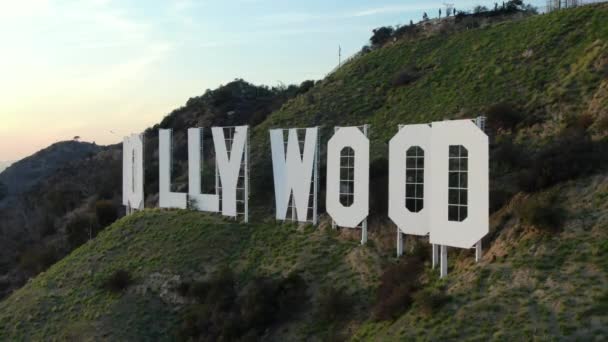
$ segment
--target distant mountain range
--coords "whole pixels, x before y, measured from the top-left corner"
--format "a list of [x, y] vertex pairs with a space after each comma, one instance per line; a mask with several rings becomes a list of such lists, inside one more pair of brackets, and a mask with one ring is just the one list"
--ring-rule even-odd
[[15, 162], [13, 161], [0, 161], [0, 172], [4, 171], [4, 170], [12, 164]]
[[15, 195], [27, 192], [41, 181], [45, 179], [70, 162], [92, 156], [100, 151], [100, 147], [94, 144], [74, 141], [66, 141], [56, 143], [34, 154], [15, 163], [7, 162], [6, 165], [0, 164], [0, 169], [2, 172], [0, 175], [0, 181], [7, 186], [9, 195]]

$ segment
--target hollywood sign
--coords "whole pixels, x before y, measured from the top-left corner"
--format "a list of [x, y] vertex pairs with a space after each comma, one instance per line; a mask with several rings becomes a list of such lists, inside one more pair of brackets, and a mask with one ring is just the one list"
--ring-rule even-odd
[[[397, 254], [403, 254], [403, 234], [428, 236], [433, 247], [433, 267], [441, 260], [441, 276], [447, 275], [447, 246], [462, 248], [476, 248], [477, 258], [481, 256], [481, 240], [489, 231], [489, 160], [488, 137], [473, 120], [454, 120], [412, 125], [402, 125], [389, 144], [389, 161], [388, 216], [397, 225]], [[159, 208], [189, 208], [207, 212], [214, 212], [248, 221], [249, 193], [249, 149], [248, 126], [216, 127], [211, 128], [216, 158], [215, 193], [201, 194], [203, 160], [201, 160], [203, 130], [199, 128], [188, 129], [188, 169], [189, 185], [187, 193], [171, 191], [172, 130], [159, 129]], [[273, 129], [269, 131], [273, 167], [276, 213], [276, 219], [281, 221], [290, 220], [318, 224], [319, 164], [319, 129], [314, 127], [302, 129]], [[327, 143], [326, 209], [335, 226], [362, 229], [362, 243], [367, 242], [367, 219], [369, 212], [369, 182], [370, 144], [367, 134], [367, 126], [357, 127], [336, 127], [334, 134]], [[123, 203], [130, 211], [144, 209], [143, 135], [133, 135], [123, 140]]]

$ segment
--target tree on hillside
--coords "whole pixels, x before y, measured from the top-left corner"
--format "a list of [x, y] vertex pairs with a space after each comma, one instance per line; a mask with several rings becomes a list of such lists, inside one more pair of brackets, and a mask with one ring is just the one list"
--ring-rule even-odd
[[479, 5], [478, 5], [474, 7], [473, 12], [474, 14], [478, 14], [486, 12], [490, 11], [489, 10], [487, 7]]
[[394, 32], [394, 28], [390, 27], [381, 27], [376, 29], [375, 30], [374, 28], [372, 37], [370, 39], [372, 46], [377, 47], [384, 45], [385, 43], [389, 41], [392, 36]]
[[516, 11], [523, 7], [523, 5], [524, 5], [522, 0], [509, 0], [504, 6], [507, 11]]
[[118, 212], [117, 208], [112, 201], [106, 200], [98, 200], [95, 205], [95, 211], [98, 225], [101, 229], [111, 224], [118, 219]]

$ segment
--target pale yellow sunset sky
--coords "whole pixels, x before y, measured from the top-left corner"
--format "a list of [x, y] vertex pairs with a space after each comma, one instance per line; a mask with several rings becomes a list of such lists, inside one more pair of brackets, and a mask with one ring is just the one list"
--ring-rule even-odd
[[[60, 0], [0, 0], [0, 161], [18, 160], [58, 141], [71, 139], [75, 136], [104, 145], [120, 142], [124, 135], [141, 131], [158, 122], [172, 110], [181, 106], [191, 97], [201, 95], [205, 91], [239, 78], [258, 84], [299, 83], [307, 79], [320, 79], [338, 63], [338, 44], [342, 47], [343, 56], [351, 55], [365, 45], [375, 27], [420, 20], [423, 12], [436, 13], [443, 5], [443, 1], [399, 0], [298, 1], [292, 0], [177, 0], [170, 1]], [[456, 4], [464, 8], [493, 1], [463, 0]]]

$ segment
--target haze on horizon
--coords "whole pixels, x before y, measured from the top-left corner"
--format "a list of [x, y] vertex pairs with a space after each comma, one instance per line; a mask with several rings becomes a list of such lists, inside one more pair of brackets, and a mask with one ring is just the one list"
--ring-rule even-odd
[[[425, 11], [433, 19], [445, 1], [397, 0], [370, 1], [354, 0], [335, 2], [322, 1], [240, 0], [224, 1], [214, 0], [134, 1], [92, 0], [77, 1], [29, 0], [14, 1], [0, 0], [0, 95], [0, 161], [21, 159], [55, 142], [79, 136], [85, 141], [93, 141], [102, 145], [120, 142], [124, 135], [141, 131], [158, 122], [172, 110], [181, 106], [191, 97], [201, 95], [205, 91], [239, 78], [258, 84], [270, 85], [299, 83], [307, 79], [321, 79], [337, 65], [339, 44], [344, 58], [351, 55], [367, 44], [373, 28], [419, 21]], [[494, 1], [463, 0], [455, 3], [456, 8], [469, 9], [478, 4], [493, 7]]]

